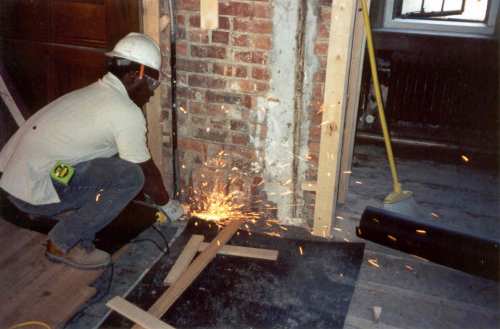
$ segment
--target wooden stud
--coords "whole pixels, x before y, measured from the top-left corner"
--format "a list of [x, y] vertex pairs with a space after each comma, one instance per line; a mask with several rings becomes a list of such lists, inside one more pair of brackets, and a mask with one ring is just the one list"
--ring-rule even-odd
[[337, 197], [337, 191], [340, 173], [340, 160], [344, 122], [347, 99], [347, 79], [349, 71], [349, 61], [350, 57], [356, 4], [351, 0], [337, 0], [332, 3], [328, 54], [327, 61], [326, 75], [322, 121], [316, 197], [314, 216], [313, 234], [321, 236], [330, 237], [334, 219]]
[[[279, 252], [276, 250], [259, 248], [255, 248], [239, 246], [230, 245], [226, 245], [218, 251], [219, 256], [220, 255], [235, 256], [242, 257], [259, 259], [276, 261], [278, 257]], [[199, 245], [198, 251], [203, 252], [209, 245], [209, 243], [204, 243], [204, 242]]]
[[18, 126], [20, 126], [26, 121], [10, 92], [8, 89], [6, 84], [2, 76], [0, 74], [0, 96], [7, 107], [13, 118]]
[[148, 313], [131, 303], [121, 297], [117, 296], [107, 302], [106, 306], [139, 325], [145, 329], [176, 329]]
[[[155, 93], [153, 96], [145, 106], [146, 111], [148, 134], [148, 147], [154, 162], [159, 169], [164, 179], [165, 179], [165, 168], [163, 167], [162, 144], [161, 117], [160, 115], [161, 111], [161, 87], [156, 89]], [[143, 8], [143, 32], [149, 36], [159, 44], [160, 40], [160, 23], [159, 0], [142, 0]]]
[[200, 0], [200, 28], [210, 30], [217, 29], [219, 25], [218, 12], [218, 4], [219, 6], [218, 0]]
[[164, 280], [164, 285], [170, 285], [175, 282], [188, 267], [196, 255], [204, 239], [204, 235], [192, 235], [190, 239], [181, 253], [172, 267], [167, 276]]
[[[161, 318], [182, 294], [187, 289], [203, 270], [215, 257], [217, 253], [231, 238], [238, 230], [244, 222], [243, 220], [234, 220], [227, 225], [214, 239], [210, 244], [191, 264], [178, 280], [173, 283], [148, 310], [153, 316]], [[131, 329], [137, 329], [142, 328], [138, 325], [134, 325]]]
[[[364, 30], [362, 13], [359, 1], [357, 1], [357, 11], [355, 19], [351, 60], [349, 75], [348, 99], [342, 150], [342, 154], [340, 170], [341, 170], [338, 197], [339, 203], [345, 203], [347, 196], [351, 174], [353, 153], [354, 147], [357, 120], [363, 69], [366, 38]], [[369, 6], [371, 0], [367, 0]]]

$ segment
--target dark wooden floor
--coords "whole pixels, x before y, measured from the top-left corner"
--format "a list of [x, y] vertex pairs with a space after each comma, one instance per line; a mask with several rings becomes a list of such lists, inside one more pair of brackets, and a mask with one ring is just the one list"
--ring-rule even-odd
[[76, 312], [81, 305], [95, 294], [95, 289], [89, 286], [103, 271], [81, 271], [48, 261], [44, 255], [46, 236], [42, 234], [17, 227], [5, 221], [0, 218], [0, 281], [2, 286], [0, 290], [0, 328], [7, 328], [18, 323], [28, 321], [44, 321], [53, 328], [57, 328], [61, 326]]

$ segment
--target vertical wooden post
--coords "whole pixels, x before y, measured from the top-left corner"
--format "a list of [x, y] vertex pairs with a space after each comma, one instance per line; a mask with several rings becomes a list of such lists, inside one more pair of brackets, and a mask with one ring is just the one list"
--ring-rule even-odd
[[[148, 146], [152, 156], [153, 160], [158, 167], [163, 177], [165, 178], [165, 169], [163, 165], [162, 146], [162, 136], [160, 115], [161, 113], [161, 87], [156, 89], [155, 94], [145, 106], [147, 119], [148, 131]], [[143, 32], [160, 44], [160, 13], [159, 0], [142, 0], [143, 8], [143, 15], [142, 19], [143, 23]]]
[[200, 0], [200, 27], [203, 29], [217, 29], [219, 24], [218, 13], [218, 0]]
[[[340, 181], [338, 195], [338, 202], [345, 203], [347, 196], [351, 174], [353, 154], [360, 96], [360, 91], [363, 69], [366, 40], [366, 35], [364, 31], [363, 15], [361, 9], [360, 2], [356, 1], [357, 4], [354, 28], [350, 69], [349, 78], [348, 97], [342, 151]], [[367, 0], [369, 6], [371, 0]]]
[[323, 236], [331, 236], [331, 233], [337, 198], [337, 191], [340, 173], [340, 163], [345, 112], [346, 108], [348, 79], [354, 20], [356, 9], [356, 1], [350, 0], [335, 0], [332, 5], [325, 87], [321, 131], [320, 149], [314, 219], [313, 234]]

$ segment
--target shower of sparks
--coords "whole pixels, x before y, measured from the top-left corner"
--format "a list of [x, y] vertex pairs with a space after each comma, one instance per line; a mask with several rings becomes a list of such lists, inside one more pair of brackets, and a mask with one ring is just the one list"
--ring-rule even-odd
[[[241, 219], [250, 221], [254, 223], [261, 215], [257, 212], [249, 211], [247, 206], [244, 201], [244, 192], [237, 190], [231, 191], [231, 186], [239, 179], [240, 169], [236, 167], [232, 167], [230, 177], [223, 178], [219, 177], [212, 180], [202, 173], [199, 175], [203, 179], [196, 188], [193, 189], [189, 199], [190, 209], [189, 214], [194, 217], [219, 224], [229, 220], [236, 220]], [[224, 157], [226, 155], [224, 151], [220, 151], [216, 157], [205, 162], [205, 166], [217, 173], [220, 169], [228, 167]], [[249, 229], [248, 225], [245, 226]]]
[[440, 216], [436, 213], [432, 212], [431, 215], [433, 218], [438, 219]]
[[355, 183], [360, 185], [363, 184], [361, 181], [355, 181]]
[[369, 259], [368, 262], [371, 266], [378, 268], [380, 268], [380, 264], [379, 266], [377, 259]]
[[416, 232], [417, 234], [426, 235], [427, 233], [427, 231], [422, 229], [417, 229]]
[[340, 220], [344, 220], [344, 217], [340, 216], [336, 216], [336, 218]]
[[397, 240], [397, 238], [391, 235], [387, 235], [388, 238], [392, 241], [396, 242]]
[[405, 268], [409, 271], [413, 271], [414, 270], [413, 267], [409, 266], [410, 265], [405, 265]]
[[464, 162], [469, 162], [470, 161], [468, 157], [466, 155], [462, 155], [461, 157]]
[[332, 228], [336, 231], [342, 232], [341, 231], [343, 230], [340, 228], [336, 227]]
[[350, 242], [350, 240], [346, 238], [342, 239], [346, 242]]
[[299, 252], [302, 257], [304, 254], [304, 252], [302, 246], [299, 246]]
[[181, 112], [185, 113], [186, 115], [187, 111], [181, 106], [179, 108]]
[[97, 202], [95, 203], [99, 202], [101, 195], [101, 193], [97, 193], [95, 201]]

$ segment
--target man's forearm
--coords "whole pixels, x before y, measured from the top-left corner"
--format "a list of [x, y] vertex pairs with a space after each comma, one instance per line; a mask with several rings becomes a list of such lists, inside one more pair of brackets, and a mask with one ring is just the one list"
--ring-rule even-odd
[[144, 174], [145, 178], [145, 182], [143, 192], [152, 198], [157, 204], [161, 205], [165, 204], [169, 201], [169, 197], [167, 192], [164, 186], [162, 177], [159, 170], [155, 164], [152, 159], [147, 161], [140, 164]]

